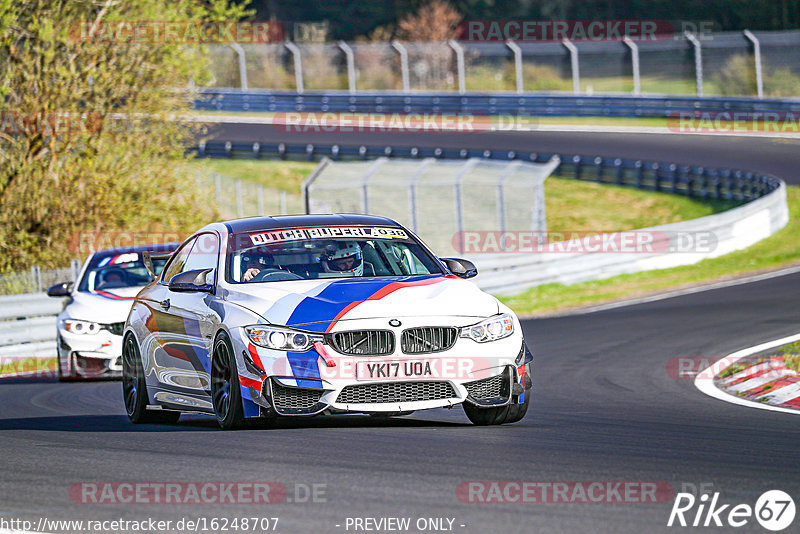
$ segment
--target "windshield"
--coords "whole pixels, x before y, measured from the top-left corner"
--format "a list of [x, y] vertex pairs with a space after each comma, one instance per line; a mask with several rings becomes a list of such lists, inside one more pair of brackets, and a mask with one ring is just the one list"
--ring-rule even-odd
[[[100, 253], [93, 256], [81, 281], [78, 290], [85, 292], [107, 291], [120, 288], [144, 286], [150, 283], [151, 279], [142, 261], [141, 254], [137, 252], [126, 252], [128, 253], [104, 254]], [[163, 268], [167, 260], [153, 259], [153, 265], [157, 275]]]
[[400, 228], [350, 227], [323, 227], [259, 232], [233, 235], [230, 241], [227, 264], [228, 281], [234, 283], [247, 283], [309, 279], [390, 276], [412, 276], [444, 273], [435, 259], [416, 241]]

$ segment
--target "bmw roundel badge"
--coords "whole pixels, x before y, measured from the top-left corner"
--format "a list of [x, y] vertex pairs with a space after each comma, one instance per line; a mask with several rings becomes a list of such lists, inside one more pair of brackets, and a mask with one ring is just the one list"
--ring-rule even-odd
[[400, 320], [396, 319], [392, 319], [389, 321], [389, 325], [393, 327], [398, 327], [402, 324]]

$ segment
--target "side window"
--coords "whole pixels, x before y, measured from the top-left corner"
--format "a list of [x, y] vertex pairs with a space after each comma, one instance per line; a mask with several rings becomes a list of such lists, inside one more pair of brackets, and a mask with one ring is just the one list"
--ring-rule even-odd
[[165, 283], [169, 283], [170, 279], [184, 270], [183, 269], [196, 238], [185, 243], [168, 264], [165, 269], [161, 280]]
[[183, 267], [179, 272], [201, 269], [214, 269], [206, 276], [206, 283], [213, 284], [214, 282], [215, 271], [218, 265], [219, 247], [219, 241], [216, 234], [207, 233], [199, 235], [195, 240], [194, 244]]

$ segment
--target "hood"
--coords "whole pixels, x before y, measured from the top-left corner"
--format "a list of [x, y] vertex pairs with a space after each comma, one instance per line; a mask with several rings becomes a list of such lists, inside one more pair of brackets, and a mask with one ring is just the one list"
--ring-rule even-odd
[[312, 330], [324, 331], [334, 323], [349, 320], [387, 317], [432, 316], [459, 316], [472, 319], [495, 315], [499, 309], [497, 300], [479, 289], [473, 283], [457, 278], [437, 275], [425, 277], [360, 278], [328, 280], [312, 280], [250, 284], [245, 291], [231, 291], [228, 298], [260, 314], [270, 323], [291, 326], [316, 325]]
[[136, 295], [141, 291], [142, 287], [128, 287], [93, 293], [78, 291], [71, 294], [71, 300], [65, 309], [68, 316], [72, 318], [106, 324], [124, 322], [127, 318]]

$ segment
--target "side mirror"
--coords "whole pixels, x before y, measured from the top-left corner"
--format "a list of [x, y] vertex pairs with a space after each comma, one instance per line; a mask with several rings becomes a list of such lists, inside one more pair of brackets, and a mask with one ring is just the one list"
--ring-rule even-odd
[[156, 277], [155, 269], [153, 263], [152, 258], [149, 252], [145, 251], [141, 253], [142, 261], [151, 279], [155, 281]]
[[202, 292], [214, 294], [214, 285], [206, 283], [206, 276], [214, 269], [208, 268], [188, 271], [175, 275], [170, 281], [168, 286], [171, 291], [180, 292]]
[[474, 277], [478, 274], [477, 269], [471, 261], [465, 259], [455, 258], [440, 258], [441, 260], [452, 273], [458, 277], [466, 279]]
[[172, 253], [157, 254], [147, 251], [143, 251], [141, 254], [142, 261], [151, 279], [152, 280], [156, 280], [158, 276], [156, 272], [154, 267], [153, 260], [167, 260], [171, 257]]
[[73, 286], [73, 282], [64, 282], [52, 286], [47, 290], [47, 295], [51, 297], [67, 297], [71, 294]]

